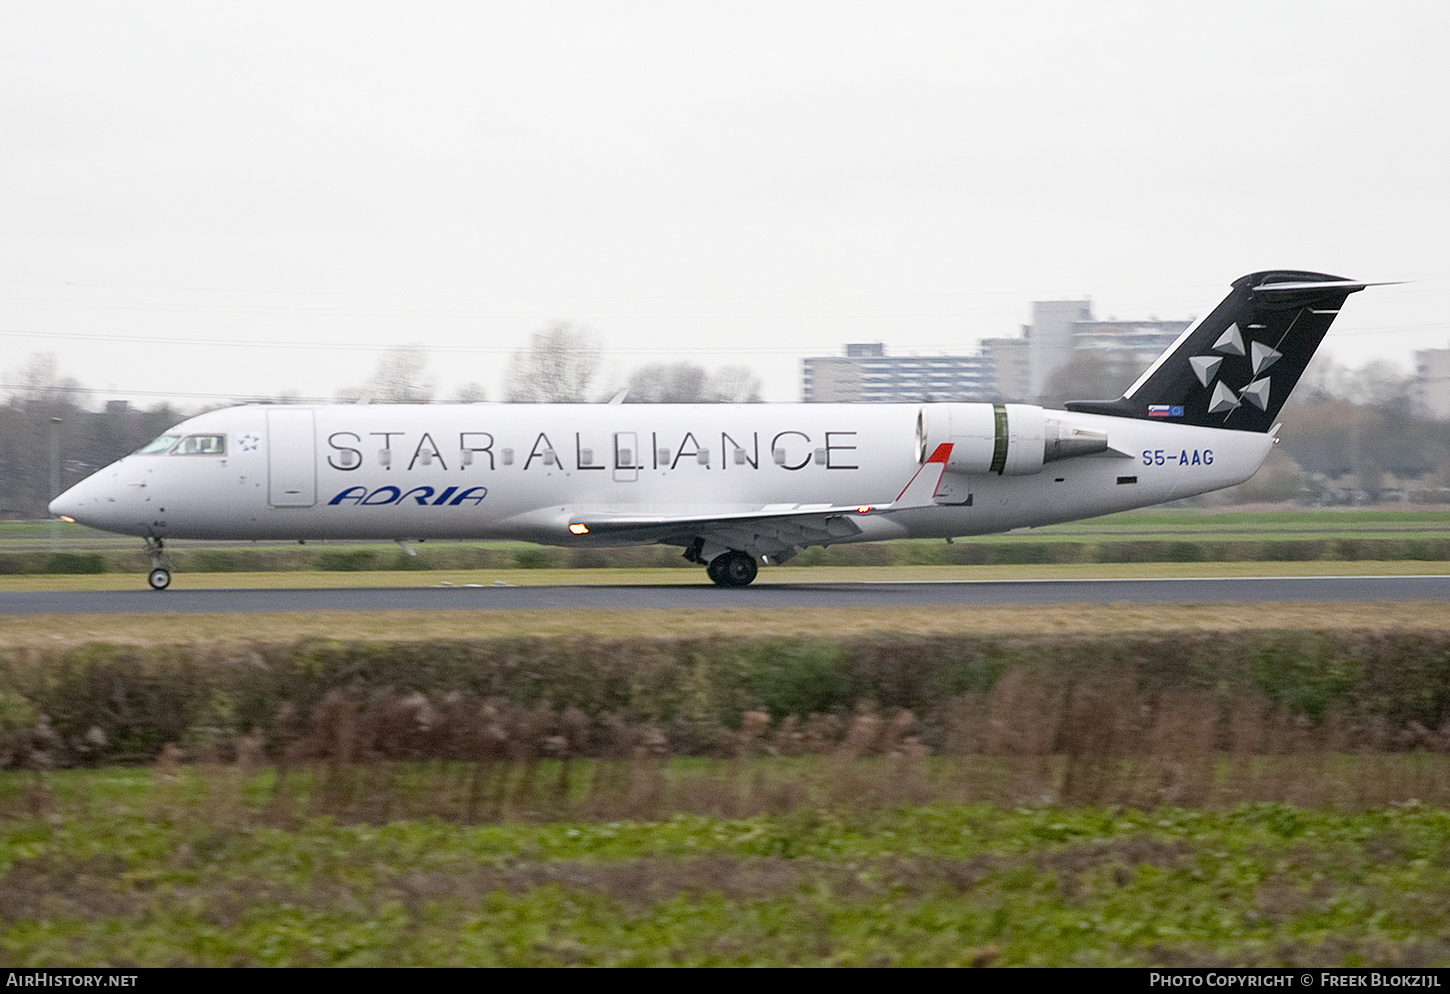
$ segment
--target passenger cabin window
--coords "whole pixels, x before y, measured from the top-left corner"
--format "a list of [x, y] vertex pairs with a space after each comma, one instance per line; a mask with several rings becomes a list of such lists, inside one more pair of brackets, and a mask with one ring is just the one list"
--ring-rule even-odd
[[160, 454], [169, 451], [178, 439], [179, 435], [165, 434], [155, 439], [136, 451], [136, 455], [151, 454]]
[[171, 453], [178, 455], [225, 455], [225, 435], [190, 435], [183, 438]]

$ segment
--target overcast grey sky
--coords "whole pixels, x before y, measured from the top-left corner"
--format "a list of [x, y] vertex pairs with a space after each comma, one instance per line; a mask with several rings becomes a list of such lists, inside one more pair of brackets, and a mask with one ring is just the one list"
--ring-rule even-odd
[[972, 351], [980, 338], [1018, 334], [1034, 299], [1091, 296], [1098, 316], [1188, 318], [1217, 302], [1234, 278], [1259, 268], [1309, 268], [1355, 278], [1417, 281], [1353, 296], [1328, 343], [1349, 364], [1450, 346], [1447, 176], [1450, 6], [1437, 2], [842, 2], [89, 3], [0, 1], [0, 5], [0, 374], [45, 350], [100, 397], [170, 391], [216, 399], [291, 392], [327, 397], [367, 379], [387, 346], [415, 343], [427, 348], [442, 395], [476, 380], [497, 400], [508, 355], [548, 321], [578, 322], [600, 335], [617, 379], [642, 362], [752, 365], [774, 401], [798, 400], [801, 356], [837, 353], [844, 341], [883, 340], [892, 352]]

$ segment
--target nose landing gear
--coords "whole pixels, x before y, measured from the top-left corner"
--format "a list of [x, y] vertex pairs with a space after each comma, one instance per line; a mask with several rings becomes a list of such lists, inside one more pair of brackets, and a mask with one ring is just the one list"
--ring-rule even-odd
[[159, 591], [164, 590], [168, 587], [171, 581], [171, 557], [165, 553], [162, 538], [155, 536], [146, 536], [146, 552], [151, 556], [152, 568], [148, 576], [148, 582], [152, 589]]

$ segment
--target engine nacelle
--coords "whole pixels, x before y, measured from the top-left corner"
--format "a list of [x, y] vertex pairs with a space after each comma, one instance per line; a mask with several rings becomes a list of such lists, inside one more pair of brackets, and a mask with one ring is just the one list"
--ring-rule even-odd
[[1108, 451], [1107, 433], [1082, 428], [1047, 415], [1040, 406], [1017, 404], [951, 403], [926, 405], [919, 410], [917, 425], [918, 460], [922, 462], [942, 443], [951, 443], [953, 448], [945, 470], [965, 474], [1031, 475], [1040, 471], [1047, 462]]

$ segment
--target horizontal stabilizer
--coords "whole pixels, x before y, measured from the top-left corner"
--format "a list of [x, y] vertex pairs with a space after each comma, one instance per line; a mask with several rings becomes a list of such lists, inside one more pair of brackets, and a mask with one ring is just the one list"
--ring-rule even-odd
[[1267, 283], [1252, 288], [1255, 294], [1267, 294], [1303, 291], [1336, 290], [1346, 292], [1353, 292], [1375, 286], [1400, 285], [1406, 281], [1369, 281], [1365, 282], [1349, 280], [1324, 280], [1322, 281]]

